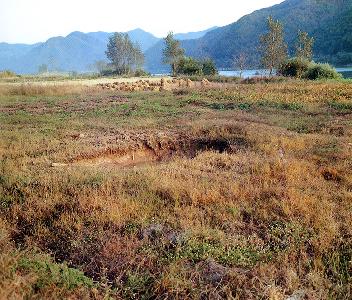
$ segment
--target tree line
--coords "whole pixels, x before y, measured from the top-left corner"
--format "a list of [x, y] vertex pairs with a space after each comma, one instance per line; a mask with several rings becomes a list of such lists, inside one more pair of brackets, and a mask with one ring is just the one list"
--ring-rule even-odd
[[278, 75], [300, 78], [315, 80], [314, 79], [328, 78], [335, 79], [341, 77], [334, 68], [327, 64], [317, 64], [312, 61], [313, 55], [313, 50], [314, 38], [309, 36], [307, 32], [298, 31], [295, 47], [295, 57], [289, 58], [288, 54], [288, 46], [285, 42], [284, 37], [284, 29], [282, 24], [277, 20], [275, 20], [270, 16], [267, 21], [268, 31], [260, 37], [260, 43], [259, 50], [261, 54], [261, 62], [263, 67], [269, 70], [269, 75], [272, 76], [275, 70]]
[[[267, 20], [267, 32], [260, 37], [258, 50], [261, 56], [261, 63], [263, 68], [268, 70], [271, 77], [275, 72], [280, 75], [287, 76], [292, 76], [301, 78], [305, 76], [309, 79], [308, 70], [316, 68], [314, 72], [323, 73], [327, 71], [333, 72], [333, 69], [327, 65], [316, 64], [312, 62], [314, 39], [309, 36], [307, 32], [299, 31], [297, 37], [295, 48], [295, 58], [289, 58], [288, 53], [288, 46], [285, 41], [284, 36], [284, 29], [282, 23], [274, 19], [270, 16]], [[96, 63], [96, 67], [102, 72], [106, 72], [121, 75], [127, 75], [134, 74], [138, 76], [146, 74], [143, 70], [144, 59], [144, 55], [138, 43], [133, 43], [127, 33], [116, 33], [110, 37], [107, 46], [106, 55], [110, 62], [109, 64], [100, 61]], [[197, 59], [185, 56], [185, 52], [179, 40], [175, 39], [173, 32], [169, 32], [164, 39], [164, 48], [162, 54], [162, 62], [169, 65], [173, 76], [181, 74], [186, 75], [214, 75], [218, 73], [214, 62], [211, 58]], [[246, 53], [241, 53], [233, 59], [235, 68], [240, 70], [240, 77], [242, 77], [242, 73], [246, 66], [247, 58]], [[336, 72], [329, 77], [335, 77]]]
[[[138, 43], [133, 43], [127, 34], [121, 33], [114, 33], [109, 39], [106, 52], [105, 51], [107, 57], [110, 62], [109, 64], [99, 61], [95, 63], [95, 67], [100, 73], [107, 74], [129, 75], [132, 74], [142, 75], [146, 73], [142, 69], [144, 62], [144, 55]], [[214, 75], [218, 73], [214, 62], [208, 58], [199, 60], [185, 56], [185, 52], [179, 41], [175, 39], [173, 33], [170, 31], [164, 39], [165, 46], [163, 50], [162, 60], [164, 64], [170, 65], [172, 75], [176, 76], [180, 74], [189, 75]]]

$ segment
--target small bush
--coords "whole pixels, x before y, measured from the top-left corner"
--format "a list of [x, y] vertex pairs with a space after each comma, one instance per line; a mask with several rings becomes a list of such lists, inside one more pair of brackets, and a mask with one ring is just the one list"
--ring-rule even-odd
[[85, 286], [90, 288], [94, 285], [92, 280], [84, 275], [84, 273], [74, 268], [70, 268], [64, 264], [59, 264], [52, 262], [50, 258], [46, 257], [41, 257], [30, 259], [23, 257], [19, 262], [16, 271], [24, 272], [33, 272], [37, 275], [35, 285], [36, 289], [41, 289], [48, 286], [52, 285], [56, 285], [60, 287], [71, 290], [81, 286]]
[[307, 72], [310, 67], [312, 63], [309, 61], [305, 59], [295, 58], [293, 58], [286, 61], [286, 62], [282, 64], [278, 71], [278, 74], [287, 77], [293, 77], [300, 78]]
[[342, 78], [341, 74], [338, 73], [331, 65], [327, 64], [312, 64], [309, 68], [303, 75], [302, 77], [306, 79], [312, 80], [327, 79], [338, 79]]
[[151, 74], [147, 72], [142, 69], [138, 69], [134, 72], [134, 76], [137, 77], [150, 76]]

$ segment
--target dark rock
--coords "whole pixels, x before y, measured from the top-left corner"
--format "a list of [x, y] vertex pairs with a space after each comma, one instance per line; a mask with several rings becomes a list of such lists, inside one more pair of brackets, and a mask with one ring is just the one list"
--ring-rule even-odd
[[139, 235], [140, 239], [145, 239], [154, 240], [161, 237], [163, 233], [163, 226], [160, 224], [151, 224], [145, 228], [141, 231]]
[[212, 284], [217, 284], [221, 282], [228, 276], [229, 270], [228, 268], [218, 263], [214, 260], [210, 258], [198, 264], [198, 267], [201, 273], [202, 279]]

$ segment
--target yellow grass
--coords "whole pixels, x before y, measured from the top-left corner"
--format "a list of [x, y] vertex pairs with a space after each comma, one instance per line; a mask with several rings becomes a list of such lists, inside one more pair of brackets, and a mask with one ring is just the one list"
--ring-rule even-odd
[[0, 237], [0, 295], [17, 298], [42, 298], [143, 299], [285, 299], [296, 293], [303, 293], [307, 299], [347, 299], [351, 298], [352, 210], [352, 161], [351, 84], [337, 82], [306, 83], [300, 80], [280, 83], [231, 84], [222, 89], [217, 88], [162, 92], [119, 93], [82, 87], [20, 87], [0, 93], [0, 158], [0, 192], [1, 198]]

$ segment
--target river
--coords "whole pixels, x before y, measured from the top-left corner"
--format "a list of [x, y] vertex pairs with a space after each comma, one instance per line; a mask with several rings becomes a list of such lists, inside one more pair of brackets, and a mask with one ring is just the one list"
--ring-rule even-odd
[[[263, 69], [255, 69], [253, 70], [243, 70], [242, 73], [242, 77], [245, 78], [249, 78], [257, 76], [266, 75], [268, 75], [268, 71]], [[343, 68], [336, 68], [337, 71], [342, 74], [344, 78], [352, 78], [352, 67], [345, 67]], [[237, 71], [234, 70], [230, 71], [219, 71], [219, 74], [223, 76], [229, 76], [227, 77], [236, 76], [240, 77], [240, 71]]]

